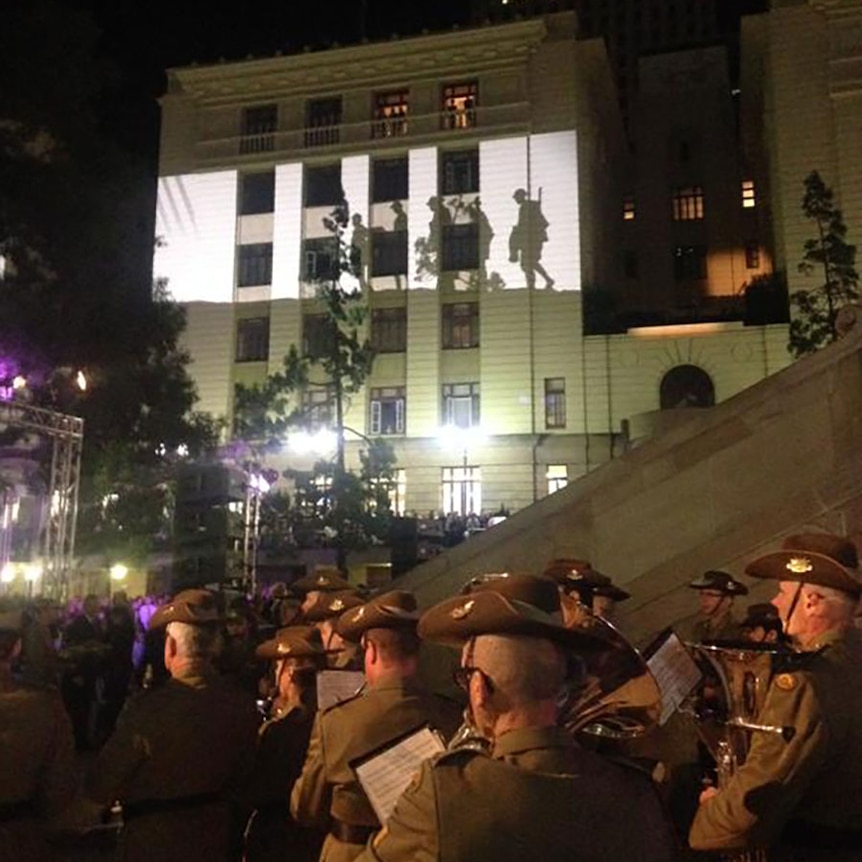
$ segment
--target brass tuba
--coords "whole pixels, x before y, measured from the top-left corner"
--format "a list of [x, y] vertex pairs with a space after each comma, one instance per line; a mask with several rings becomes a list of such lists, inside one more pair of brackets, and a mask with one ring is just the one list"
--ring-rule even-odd
[[573, 733], [608, 739], [623, 740], [636, 738], [655, 726], [661, 711], [661, 697], [658, 685], [645, 660], [612, 623], [596, 615], [585, 605], [578, 603], [577, 613], [569, 616], [568, 626], [588, 633], [602, 642], [606, 648], [580, 658], [583, 675], [583, 684], [572, 692], [565, 711], [564, 725]]

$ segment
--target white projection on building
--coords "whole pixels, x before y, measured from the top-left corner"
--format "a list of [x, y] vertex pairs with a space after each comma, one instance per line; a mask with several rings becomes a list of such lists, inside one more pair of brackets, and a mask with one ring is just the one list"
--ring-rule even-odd
[[236, 226], [237, 171], [220, 171], [211, 173], [161, 177], [158, 184], [156, 235], [160, 241], [154, 256], [154, 277], [167, 279], [169, 291], [176, 300], [182, 302], [200, 301], [232, 302], [234, 293], [234, 269]]

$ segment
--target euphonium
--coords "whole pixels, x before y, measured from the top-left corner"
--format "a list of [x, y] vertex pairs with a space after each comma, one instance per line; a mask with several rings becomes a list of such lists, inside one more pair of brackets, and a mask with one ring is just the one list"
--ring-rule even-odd
[[571, 628], [576, 627], [599, 639], [606, 648], [579, 658], [583, 675], [583, 684], [572, 692], [565, 711], [565, 726], [574, 733], [620, 740], [638, 737], [654, 726], [660, 713], [661, 697], [658, 685], [642, 656], [610, 622], [593, 614], [589, 608], [578, 602], [577, 613], [572, 614], [569, 607], [567, 625]]

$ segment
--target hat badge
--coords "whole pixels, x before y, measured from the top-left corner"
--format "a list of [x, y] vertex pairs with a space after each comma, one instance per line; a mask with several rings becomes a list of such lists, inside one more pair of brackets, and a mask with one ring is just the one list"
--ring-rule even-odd
[[470, 615], [475, 604], [475, 600], [471, 600], [452, 609], [451, 616], [454, 620], [461, 620]]
[[344, 601], [340, 598], [336, 598], [330, 605], [330, 610], [335, 611], [339, 611], [343, 610], [344, 606]]
[[280, 654], [289, 654], [292, 650], [292, 645], [283, 643], [279, 643], [277, 647], [277, 652]]
[[365, 613], [365, 606], [360, 606], [356, 611], [353, 616], [353, 621], [356, 622], [363, 618]]
[[813, 565], [809, 559], [805, 557], [792, 557], [784, 567], [790, 572], [794, 574], [805, 574], [813, 571]]
[[328, 582], [327, 577], [322, 574], [318, 576], [317, 580], [317, 584], [320, 585], [326, 585]]

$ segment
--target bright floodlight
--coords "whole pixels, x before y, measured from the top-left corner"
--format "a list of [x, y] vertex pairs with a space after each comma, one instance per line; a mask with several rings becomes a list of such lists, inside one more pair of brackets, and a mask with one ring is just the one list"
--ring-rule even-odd
[[297, 454], [327, 454], [333, 452], [337, 447], [337, 435], [332, 429], [321, 429], [316, 432], [297, 432], [288, 436], [288, 447]]
[[87, 391], [87, 379], [83, 371], [78, 370], [76, 377], [76, 384], [80, 391]]
[[16, 375], [13, 380], [12, 385], [15, 390], [21, 390], [27, 387], [27, 383], [26, 378], [21, 375]]
[[7, 584], [13, 582], [16, 576], [15, 566], [11, 563], [7, 563], [0, 573], [0, 582]]
[[116, 563], [110, 567], [109, 573], [112, 580], [117, 581], [122, 581], [128, 576], [128, 567], [121, 563]]
[[467, 450], [481, 445], [488, 439], [481, 426], [459, 427], [450, 423], [439, 428], [437, 437], [441, 445], [448, 449], [458, 449]]
[[39, 579], [43, 573], [43, 569], [41, 565], [37, 564], [29, 564], [24, 571], [24, 576], [25, 580], [32, 583]]
[[270, 490], [271, 486], [268, 480], [264, 477], [258, 474], [252, 474], [249, 480], [249, 484], [252, 490], [260, 494], [267, 494]]

